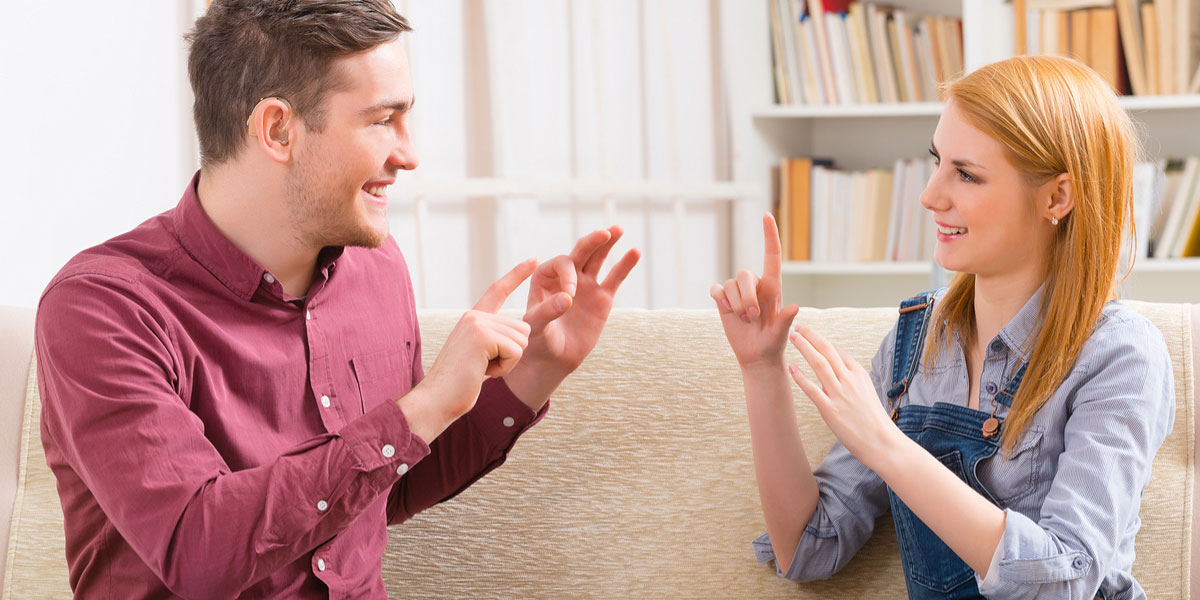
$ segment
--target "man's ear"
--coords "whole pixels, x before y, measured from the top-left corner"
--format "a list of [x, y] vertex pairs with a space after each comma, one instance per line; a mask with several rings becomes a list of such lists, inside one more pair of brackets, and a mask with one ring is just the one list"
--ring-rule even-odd
[[253, 145], [274, 160], [282, 163], [291, 159], [290, 139], [293, 110], [289, 102], [279, 97], [266, 97], [257, 104], [247, 120], [248, 134]]
[[1044, 184], [1043, 188], [1046, 192], [1043, 208], [1043, 215], [1046, 220], [1055, 223], [1062, 220], [1074, 210], [1074, 192], [1072, 179], [1069, 173], [1060, 173]]

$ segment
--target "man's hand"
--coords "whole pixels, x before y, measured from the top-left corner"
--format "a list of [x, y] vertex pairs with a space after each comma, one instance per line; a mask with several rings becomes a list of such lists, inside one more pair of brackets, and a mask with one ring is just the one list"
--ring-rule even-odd
[[397, 401], [415, 433], [430, 443], [450, 423], [471, 410], [477, 400], [484, 378], [505, 376], [517, 364], [529, 342], [530, 326], [523, 320], [496, 314], [506, 299], [538, 266], [535, 258], [522, 263], [491, 285], [472, 310], [466, 312], [452, 330], [425, 377], [414, 389]]
[[740, 270], [735, 278], [712, 286], [710, 293], [717, 305], [727, 339], [743, 371], [763, 369], [784, 369], [784, 352], [791, 323], [799, 310], [797, 305], [782, 306], [781, 245], [775, 219], [768, 213], [763, 219], [764, 243], [764, 265], [761, 279], [746, 269]]
[[640, 258], [638, 249], [630, 249], [611, 269], [602, 282], [599, 278], [600, 271], [610, 251], [624, 233], [618, 225], [607, 229], [592, 232], [579, 240], [569, 255], [561, 255], [542, 264], [532, 277], [525, 320], [530, 326], [529, 344], [522, 358], [505, 379], [513, 393], [534, 410], [539, 410], [561, 382], [580, 365], [596, 344], [611, 311], [614, 295]]

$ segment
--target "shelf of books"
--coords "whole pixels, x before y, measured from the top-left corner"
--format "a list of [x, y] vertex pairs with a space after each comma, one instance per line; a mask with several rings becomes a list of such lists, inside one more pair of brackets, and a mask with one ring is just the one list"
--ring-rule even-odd
[[[788, 301], [817, 306], [873, 306], [943, 283], [948, 275], [931, 266], [934, 236], [918, 198], [933, 167], [926, 150], [941, 109], [936, 96], [937, 84], [987, 60], [1023, 52], [1071, 55], [1091, 65], [1114, 86], [1141, 133], [1142, 153], [1135, 175], [1135, 224], [1138, 238], [1135, 266], [1121, 289], [1125, 297], [1158, 301], [1200, 302], [1200, 147], [1200, 93], [1200, 72], [1200, 0], [977, 0], [876, 3], [839, 0], [766, 0], [771, 40], [771, 95], [748, 114], [756, 142], [764, 147], [785, 254], [785, 294]], [[964, 59], [964, 40], [970, 56], [973, 47], [976, 63]]]

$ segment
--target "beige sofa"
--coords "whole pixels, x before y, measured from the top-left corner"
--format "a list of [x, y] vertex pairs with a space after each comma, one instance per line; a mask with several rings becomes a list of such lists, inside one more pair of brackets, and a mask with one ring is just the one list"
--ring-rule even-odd
[[[618, 310], [591, 358], [560, 389], [549, 417], [520, 441], [507, 464], [457, 498], [393, 529], [383, 568], [392, 597], [652, 598], [669, 597], [903, 598], [903, 580], [890, 520], [885, 517], [867, 547], [834, 580], [800, 585], [776, 577], [772, 566], [755, 563], [749, 540], [764, 530], [755, 487], [739, 376], [713, 311], [654, 311]], [[8, 543], [3, 599], [68, 597], [59, 505], [38, 437], [38, 399], [30, 362], [32, 311], [0, 309], [0, 544]], [[1175, 429], [1155, 461], [1153, 481], [1145, 492], [1135, 572], [1152, 598], [1183, 598], [1196, 589], [1191, 582], [1192, 539], [1195, 419], [1193, 321], [1200, 313], [1194, 305], [1131, 303], [1163, 330], [1175, 361], [1178, 407]], [[799, 318], [815, 326], [860, 359], [867, 360], [896, 316], [895, 308], [802, 310]], [[819, 460], [833, 439], [805, 398], [797, 398], [800, 418], [813, 460]], [[421, 316], [429, 361], [458, 314], [426, 311]], [[8, 515], [15, 497], [10, 531]]]

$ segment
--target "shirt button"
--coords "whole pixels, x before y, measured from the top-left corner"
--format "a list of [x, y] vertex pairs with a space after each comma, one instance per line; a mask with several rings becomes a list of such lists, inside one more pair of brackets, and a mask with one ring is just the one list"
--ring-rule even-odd
[[321, 395], [320, 402], [323, 407], [328, 408], [331, 406], [331, 401], [327, 395]]
[[997, 339], [990, 343], [990, 349], [994, 352], [1001, 352], [1006, 348], [1003, 342]]
[[995, 394], [997, 390], [995, 383], [990, 382], [985, 385], [985, 390], [987, 394]]
[[409, 471], [409, 467], [406, 463], [402, 463], [396, 468], [396, 473], [401, 476], [405, 475]]
[[1083, 569], [1085, 566], [1085, 560], [1081, 557], [1077, 557], [1073, 560], [1072, 564], [1075, 569]]
[[317, 566], [319, 571], [324, 572], [326, 569], [326, 564], [324, 560], [324, 559], [319, 558], [317, 562]]
[[265, 273], [267, 274], [264, 274], [263, 278], [268, 284], [276, 282], [275, 281], [275, 279], [273, 275], [269, 273]]
[[511, 417], [505, 417], [502, 422], [505, 428], [506, 427], [513, 427], [515, 423], [515, 420]]
[[328, 508], [328, 504], [325, 500], [321, 500], [317, 502], [316, 507], [319, 512], [325, 512]]
[[390, 444], [385, 444], [381, 450], [383, 456], [387, 458], [392, 458], [395, 454], [395, 448]]

